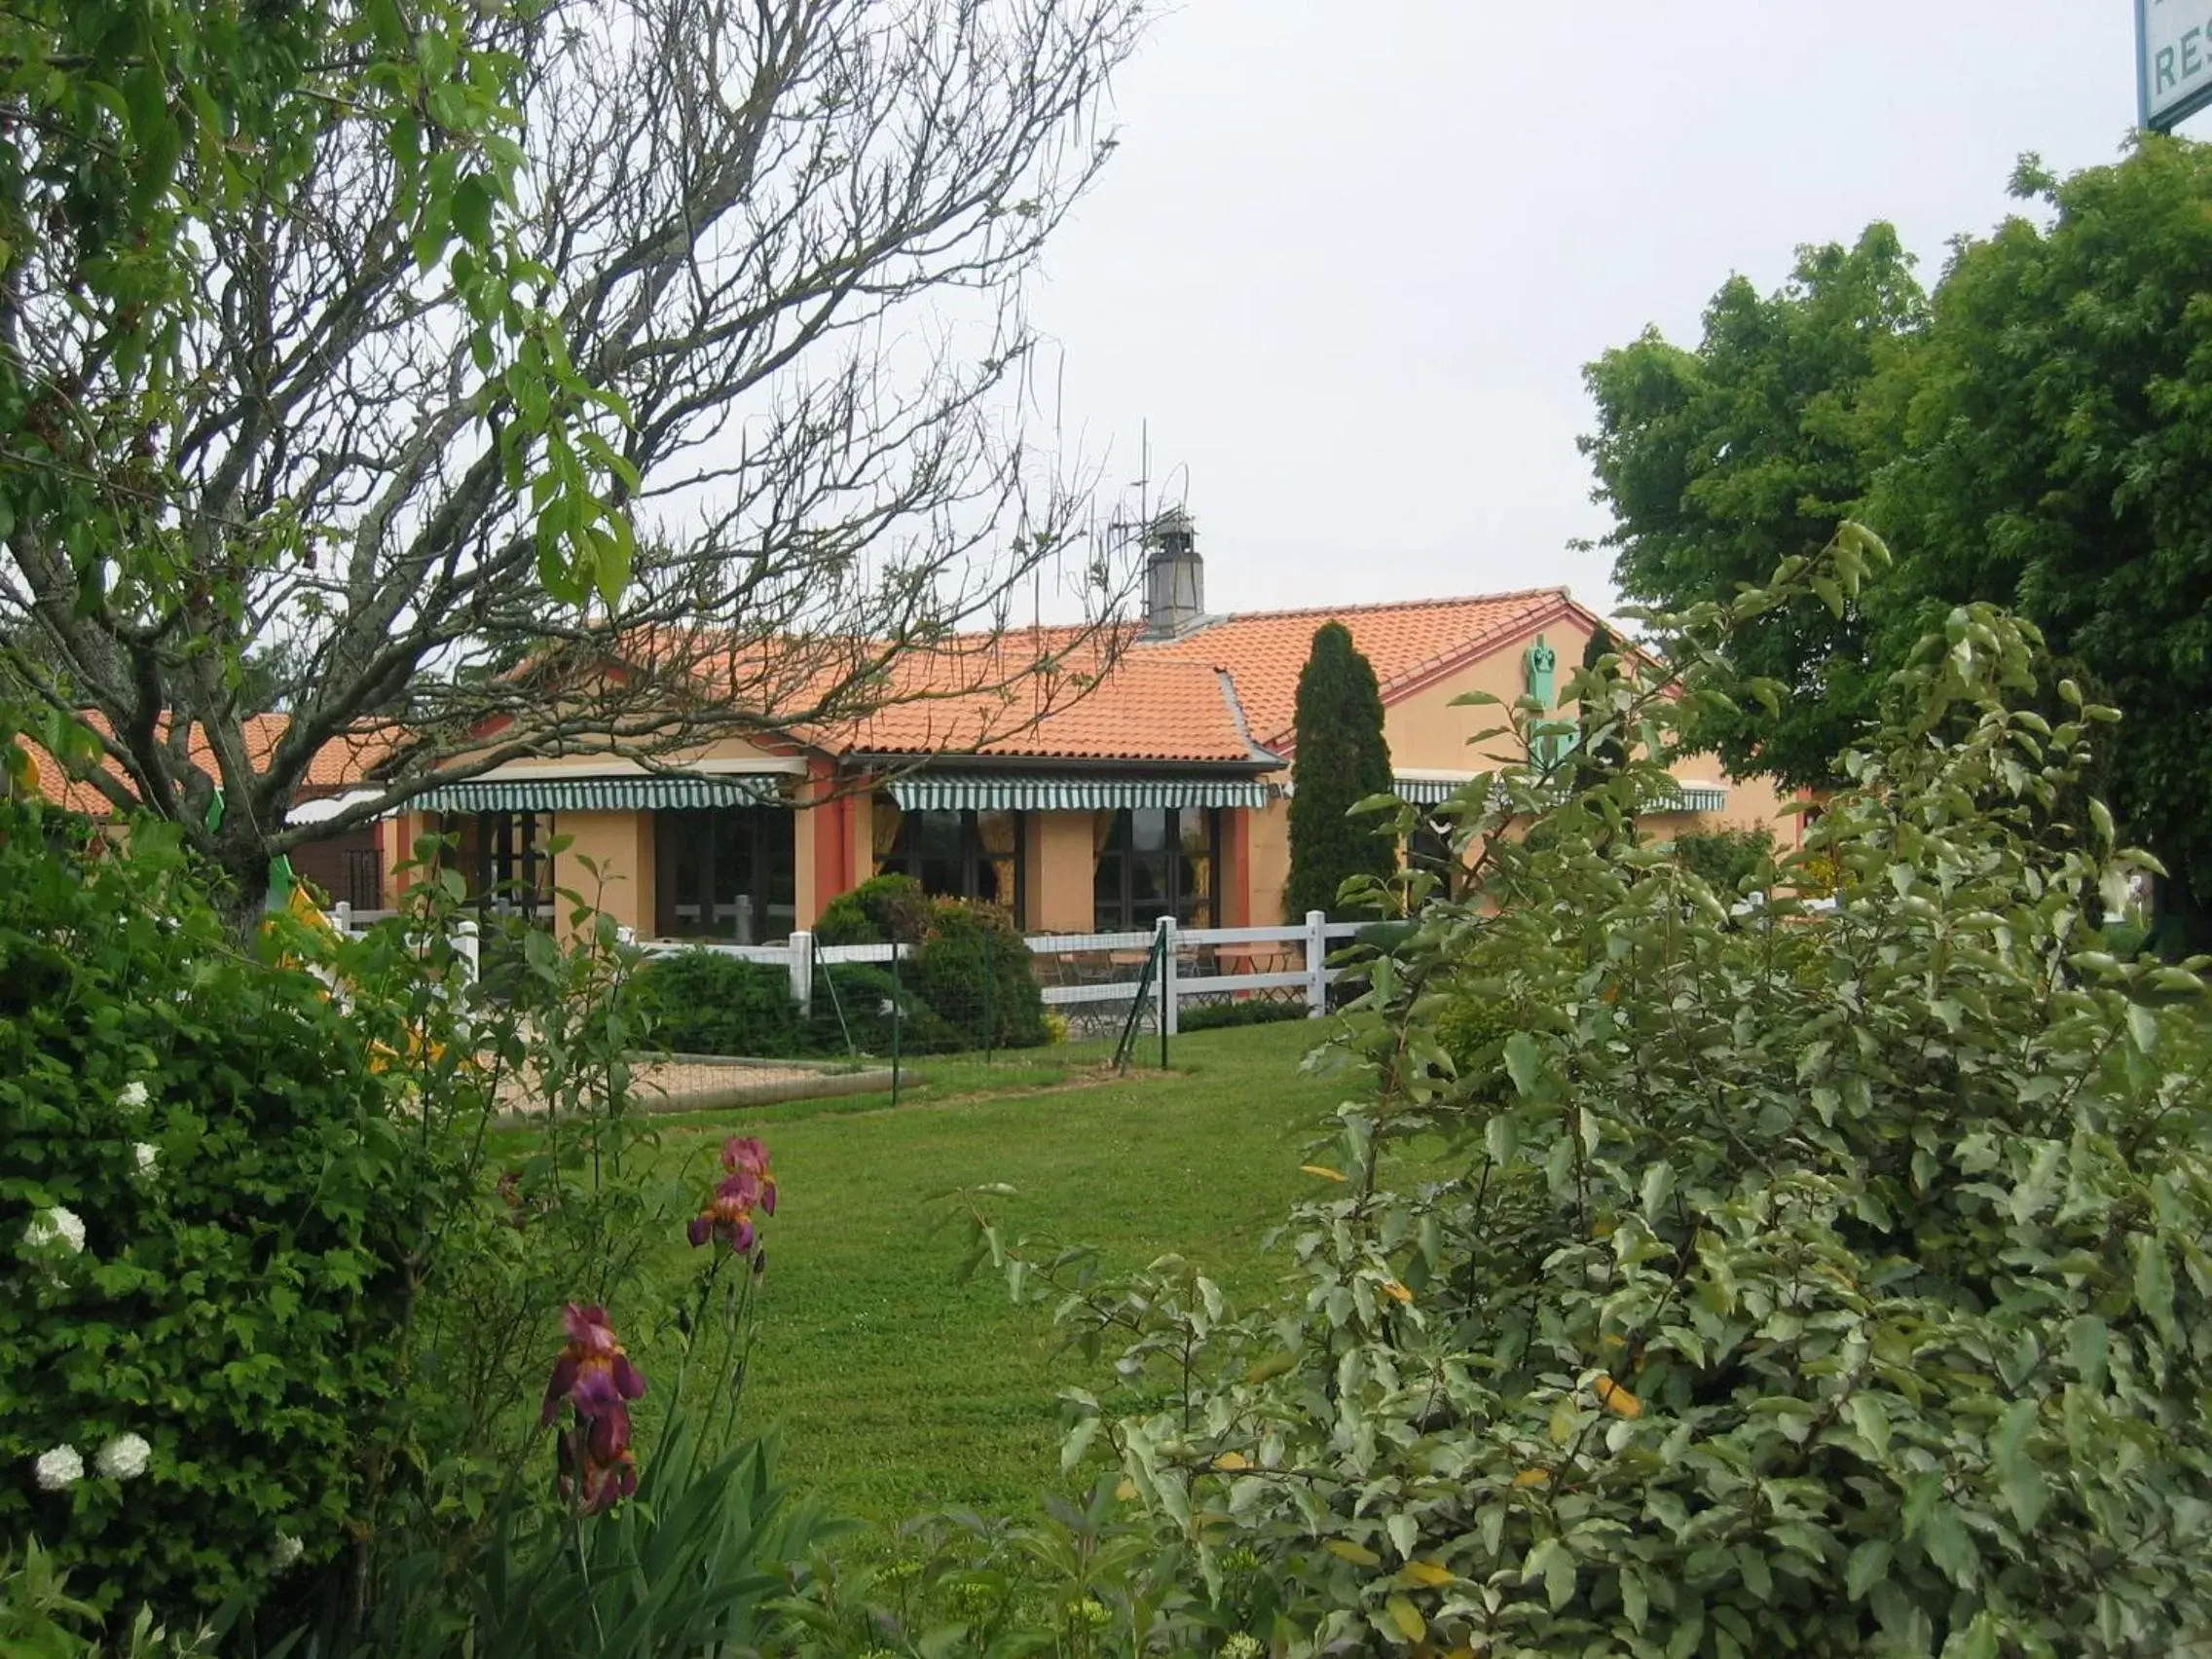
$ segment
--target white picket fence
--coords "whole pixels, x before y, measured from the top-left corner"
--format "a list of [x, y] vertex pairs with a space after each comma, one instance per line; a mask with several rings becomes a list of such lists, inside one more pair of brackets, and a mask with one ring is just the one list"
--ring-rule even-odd
[[[1181, 929], [1172, 917], [1162, 917], [1156, 930], [1099, 934], [1028, 936], [1025, 940], [1038, 966], [1043, 1001], [1050, 1008], [1132, 1002], [1152, 953], [1164, 942], [1165, 971], [1148, 991], [1169, 1035], [1176, 1033], [1185, 1003], [1228, 995], [1287, 990], [1301, 991], [1309, 1018], [1326, 1014], [1328, 986], [1338, 975], [1326, 965], [1331, 948], [1357, 934], [1359, 924], [1331, 922], [1317, 910], [1297, 926]], [[649, 941], [639, 946], [649, 955], [667, 955], [700, 949], [787, 970], [793, 998], [802, 1008], [811, 1008], [815, 967], [856, 962], [886, 963], [907, 947], [889, 944], [816, 946], [809, 932], [799, 931], [783, 944], [750, 946], [687, 941]], [[1295, 955], [1296, 966], [1223, 973], [1220, 965]], [[1055, 973], [1054, 962], [1077, 971]]]
[[[1358, 932], [1358, 923], [1332, 923], [1317, 910], [1296, 926], [1181, 929], [1172, 917], [1162, 917], [1155, 930], [1075, 935], [1044, 934], [1027, 936], [1046, 1006], [1074, 1010], [1133, 1001], [1156, 948], [1165, 968], [1145, 994], [1170, 1036], [1176, 1033], [1186, 1003], [1240, 994], [1298, 991], [1310, 1018], [1326, 1014], [1328, 986], [1339, 975], [1326, 965], [1330, 950]], [[799, 930], [782, 944], [741, 945], [695, 941], [645, 940], [638, 947], [650, 956], [703, 950], [785, 970], [794, 1002], [811, 1011], [816, 968], [851, 963], [888, 963], [910, 947], [886, 943], [817, 946], [810, 933]], [[478, 924], [465, 918], [457, 923], [454, 942], [472, 981], [481, 970]], [[330, 917], [341, 930], [356, 936], [392, 911], [357, 912], [339, 903]], [[1250, 963], [1294, 958], [1292, 966], [1253, 968]], [[1223, 972], [1223, 963], [1247, 965], [1238, 971]]]
[[[481, 976], [481, 940], [479, 926], [473, 919], [461, 918], [456, 922], [451, 940], [457, 957], [462, 966], [468, 982], [474, 983]], [[376, 923], [393, 917], [398, 912], [388, 909], [357, 911], [344, 901], [334, 904], [328, 913], [330, 921], [344, 934], [350, 938], [360, 938]]]

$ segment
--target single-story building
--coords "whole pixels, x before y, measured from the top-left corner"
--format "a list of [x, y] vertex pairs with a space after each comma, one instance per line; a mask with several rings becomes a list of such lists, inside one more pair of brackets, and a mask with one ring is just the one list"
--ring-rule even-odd
[[[1601, 619], [1561, 587], [1408, 603], [1222, 614], [1203, 609], [1202, 566], [1188, 520], [1175, 516], [1150, 541], [1146, 613], [1083, 695], [1041, 703], [1033, 718], [1006, 720], [1006, 694], [958, 692], [901, 700], [834, 731], [795, 730], [655, 758], [654, 764], [578, 753], [510, 762], [467, 780], [434, 786], [384, 828], [385, 882], [424, 833], [453, 836], [472, 890], [536, 894], [588, 884], [578, 856], [597, 867], [602, 908], [643, 938], [768, 943], [811, 923], [834, 897], [880, 870], [908, 872], [932, 892], [1006, 905], [1029, 933], [1146, 930], [1166, 913], [1193, 927], [1276, 924], [1289, 863], [1287, 787], [1297, 744], [1294, 694], [1316, 628], [1340, 620], [1377, 671], [1399, 793], [1412, 801], [1440, 800], [1486, 763], [1468, 739], [1497, 722], [1495, 711], [1453, 705], [1470, 690], [1511, 701], [1530, 689], [1532, 664], [1577, 664]], [[1682, 787], [1670, 817], [1684, 829], [1770, 827], [1788, 843], [1799, 832], [1769, 779], [1732, 780], [1711, 764], [1677, 767]], [[928, 652], [902, 660], [901, 675], [929, 676]]]

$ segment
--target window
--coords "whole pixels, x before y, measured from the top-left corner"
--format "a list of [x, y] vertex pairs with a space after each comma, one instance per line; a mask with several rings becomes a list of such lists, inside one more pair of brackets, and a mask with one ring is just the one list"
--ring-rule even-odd
[[975, 900], [999, 905], [1020, 919], [1025, 896], [1022, 814], [1007, 811], [904, 811], [887, 796], [878, 795], [873, 804], [877, 871], [914, 877], [929, 895]]
[[1448, 899], [1458, 899], [1467, 872], [1464, 864], [1454, 849], [1453, 841], [1456, 826], [1448, 819], [1424, 819], [1418, 822], [1406, 845], [1406, 862], [1410, 867], [1431, 871], [1441, 879], [1441, 895]]
[[546, 847], [552, 831], [533, 813], [479, 812], [461, 821], [457, 862], [471, 877], [474, 902], [482, 911], [497, 916], [523, 915], [536, 921], [551, 922], [555, 883], [554, 857]]
[[1094, 926], [1100, 933], [1150, 930], [1161, 915], [1173, 914], [1182, 927], [1211, 927], [1218, 909], [1218, 812], [1203, 808], [1131, 809], [1096, 814], [1094, 875]]
[[787, 939], [796, 925], [794, 822], [793, 813], [769, 806], [665, 811], [655, 813], [656, 864], [656, 931], [661, 937], [709, 940], [745, 944]]

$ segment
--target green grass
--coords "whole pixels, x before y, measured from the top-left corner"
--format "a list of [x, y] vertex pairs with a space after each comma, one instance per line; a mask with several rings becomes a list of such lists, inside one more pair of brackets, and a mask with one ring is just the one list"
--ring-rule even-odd
[[[1097, 1055], [1084, 1050], [920, 1062], [915, 1090], [895, 1109], [870, 1096], [662, 1120], [664, 1161], [702, 1172], [721, 1135], [742, 1127], [768, 1140], [780, 1185], [780, 1213], [763, 1228], [768, 1259], [760, 1342], [744, 1400], [751, 1429], [781, 1426], [786, 1478], [846, 1513], [885, 1520], [948, 1506], [1022, 1511], [1058, 1483], [1059, 1389], [1070, 1382], [1107, 1392], [1112, 1372], [1056, 1350], [1048, 1312], [1010, 1305], [1002, 1279], [955, 1283], [962, 1235], [931, 1228], [944, 1207], [925, 1197], [943, 1188], [1008, 1182], [1018, 1196], [996, 1201], [1006, 1233], [1099, 1245], [1109, 1270], [1134, 1268], [1171, 1251], [1206, 1265], [1233, 1294], [1266, 1295], [1277, 1272], [1260, 1243], [1311, 1177], [1299, 1174], [1300, 1152], [1346, 1087], [1298, 1070], [1315, 1028], [1300, 1023], [1198, 1034], [1176, 1041], [1174, 1071], [1098, 1082]], [[672, 1291], [701, 1265], [677, 1236], [663, 1268]], [[647, 1342], [639, 1352], [648, 1374], [674, 1361]]]

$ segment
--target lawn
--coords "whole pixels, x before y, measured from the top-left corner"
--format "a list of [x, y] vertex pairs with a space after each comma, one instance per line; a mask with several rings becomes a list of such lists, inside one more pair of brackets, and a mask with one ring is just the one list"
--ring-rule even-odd
[[[781, 1425], [787, 1477], [845, 1512], [884, 1520], [949, 1505], [1022, 1510], [1058, 1479], [1059, 1388], [1072, 1382], [1104, 1392], [1112, 1374], [1056, 1350], [1047, 1311], [1012, 1307], [1000, 1279], [956, 1283], [960, 1235], [931, 1228], [943, 1206], [925, 1199], [940, 1189], [1004, 1181], [1018, 1193], [998, 1202], [1007, 1231], [1099, 1245], [1109, 1267], [1136, 1267], [1169, 1251], [1205, 1263], [1234, 1294], [1266, 1294], [1275, 1274], [1260, 1246], [1294, 1194], [1313, 1181], [1298, 1171], [1301, 1151], [1347, 1085], [1303, 1075], [1298, 1066], [1317, 1028], [1299, 1022], [1178, 1038], [1172, 1073], [1145, 1070], [1103, 1082], [1089, 1050], [921, 1063], [913, 1089], [895, 1110], [870, 1095], [663, 1121], [663, 1159], [703, 1170], [713, 1146], [735, 1128], [761, 1135], [772, 1150], [782, 1204], [764, 1232], [768, 1256], [762, 1338], [745, 1398], [753, 1428]], [[700, 1261], [676, 1238], [665, 1271], [687, 1277]], [[651, 1375], [655, 1344], [640, 1353]]]

